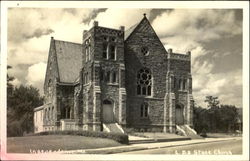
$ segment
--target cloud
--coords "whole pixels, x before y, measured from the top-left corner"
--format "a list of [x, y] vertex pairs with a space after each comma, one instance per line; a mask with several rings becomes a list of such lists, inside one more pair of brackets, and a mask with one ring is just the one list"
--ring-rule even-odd
[[223, 36], [229, 36], [239, 34], [242, 32], [241, 23], [236, 20], [235, 14], [235, 10], [230, 10], [202, 9], [179, 9], [175, 10], [172, 10], [172, 12], [166, 12], [156, 17], [152, 24], [156, 31], [161, 37], [170, 36], [182, 35], [185, 39], [190, 37], [198, 41], [208, 41], [219, 38]]
[[[239, 107], [242, 107], [242, 70], [235, 70], [233, 71], [228, 72], [221, 74], [222, 73], [218, 74], [217, 73], [213, 74], [210, 73], [206, 74], [194, 74], [193, 77], [193, 92], [194, 98], [198, 105], [200, 105], [204, 107], [206, 107], [206, 105], [204, 101], [205, 97], [209, 95], [218, 96], [220, 101], [221, 101], [221, 104], [231, 104], [235, 105]], [[204, 68], [207, 66], [204, 66], [200, 68]]]
[[152, 9], [129, 9], [113, 8], [109, 8], [104, 12], [102, 12], [97, 15], [95, 19], [95, 20], [100, 22], [98, 23], [102, 26], [114, 28], [118, 28], [121, 26], [125, 26], [125, 30], [137, 23], [143, 18], [143, 14], [146, 13], [149, 17], [150, 15], [150, 10]]
[[28, 85], [32, 85], [36, 87], [41, 91], [43, 90], [43, 83], [45, 78], [46, 68], [47, 64], [46, 64], [42, 62], [35, 64], [29, 67], [28, 69], [28, 73], [26, 77], [27, 83]]

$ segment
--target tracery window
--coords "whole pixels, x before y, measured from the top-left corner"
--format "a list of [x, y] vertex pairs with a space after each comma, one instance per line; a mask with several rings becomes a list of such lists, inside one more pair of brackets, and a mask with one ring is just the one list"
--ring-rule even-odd
[[151, 96], [149, 95], [151, 95], [152, 83], [152, 77], [150, 73], [149, 69], [145, 68], [143, 68], [139, 70], [137, 74], [137, 95]]
[[143, 103], [141, 106], [140, 111], [140, 117], [144, 118], [148, 117], [148, 112], [149, 112], [148, 108], [148, 104], [147, 103]]
[[149, 50], [147, 46], [143, 46], [141, 49], [141, 53], [145, 56], [149, 55]]

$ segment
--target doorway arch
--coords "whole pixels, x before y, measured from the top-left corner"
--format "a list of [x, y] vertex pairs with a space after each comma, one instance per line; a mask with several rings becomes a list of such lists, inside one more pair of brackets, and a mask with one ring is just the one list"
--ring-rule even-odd
[[114, 102], [112, 100], [106, 99], [105, 99], [102, 104], [103, 109], [102, 114], [103, 122], [106, 123], [113, 123], [115, 121], [114, 116], [113, 108], [114, 106]]
[[175, 117], [176, 125], [184, 125], [184, 115], [183, 110], [184, 112], [183, 106], [179, 104], [176, 105], [175, 113]]

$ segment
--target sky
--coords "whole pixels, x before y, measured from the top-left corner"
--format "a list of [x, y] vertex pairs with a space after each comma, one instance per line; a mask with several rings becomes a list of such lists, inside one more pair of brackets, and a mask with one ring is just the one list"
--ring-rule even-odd
[[43, 8], [12, 8], [8, 10], [8, 50], [7, 64], [12, 66], [12, 69], [8, 70], [9, 75], [14, 76], [15, 80], [12, 82], [15, 86], [24, 85], [32, 85], [40, 90], [43, 95], [43, 84], [45, 76], [50, 39], [53, 35], [54, 39], [80, 43], [82, 43], [82, 32], [91, 28], [94, 20], [99, 22], [100, 26], [108, 27], [117, 29], [121, 26], [125, 26], [125, 30], [137, 23], [143, 18], [143, 13], [146, 13], [148, 18], [161, 41], [166, 49], [172, 48], [173, 52], [184, 53], [190, 50], [192, 54], [191, 65], [193, 84], [193, 96], [196, 104], [206, 108], [204, 101], [206, 96], [210, 95], [219, 97], [221, 104], [230, 104], [242, 107], [242, 9], [133, 9], [101, 8], [97, 9], [87, 8], [78, 9], [64, 8], [53, 9]]

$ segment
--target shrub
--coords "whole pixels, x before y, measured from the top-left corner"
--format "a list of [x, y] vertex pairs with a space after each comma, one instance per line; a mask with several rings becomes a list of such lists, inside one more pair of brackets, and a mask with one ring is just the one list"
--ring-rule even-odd
[[129, 144], [128, 135], [117, 133], [98, 132], [96, 131], [74, 131], [66, 130], [64, 131], [46, 131], [34, 134], [35, 135], [66, 135], [74, 135], [90, 137], [95, 137], [106, 138], [111, 139], [123, 144]]

